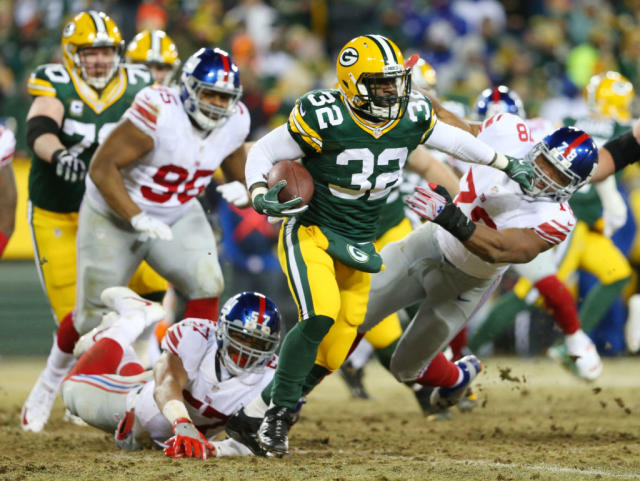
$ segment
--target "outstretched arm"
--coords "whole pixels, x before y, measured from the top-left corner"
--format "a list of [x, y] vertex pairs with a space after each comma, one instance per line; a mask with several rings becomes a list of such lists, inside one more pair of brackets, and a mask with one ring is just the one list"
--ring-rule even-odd
[[592, 183], [601, 181], [612, 174], [622, 169], [629, 164], [640, 161], [640, 119], [636, 121], [631, 130], [609, 141], [603, 146], [599, 148], [598, 166], [591, 180]]
[[446, 190], [441, 186], [431, 183], [428, 188], [417, 187], [415, 193], [405, 200], [409, 207], [423, 219], [433, 221], [441, 226], [462, 242], [469, 251], [486, 261], [492, 263], [526, 263], [534, 259], [540, 253], [553, 246], [541, 238], [532, 229], [524, 228], [513, 228], [501, 230], [496, 230], [472, 221], [452, 201]]
[[166, 456], [175, 458], [188, 457], [198, 457], [205, 460], [209, 456], [215, 456], [215, 447], [207, 441], [193, 423], [189, 416], [182, 393], [187, 383], [188, 377], [179, 357], [166, 350], [154, 366], [154, 378], [156, 385], [154, 389], [154, 399], [162, 413], [172, 425], [174, 436], [166, 441], [167, 447], [164, 451]]

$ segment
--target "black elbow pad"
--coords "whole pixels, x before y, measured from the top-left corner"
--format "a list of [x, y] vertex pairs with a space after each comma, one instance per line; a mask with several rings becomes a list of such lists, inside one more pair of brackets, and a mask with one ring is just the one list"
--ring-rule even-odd
[[616, 172], [622, 169], [627, 165], [640, 160], [640, 145], [635, 138], [631, 130], [607, 142], [604, 146], [610, 153], [614, 162]]
[[26, 132], [27, 144], [32, 151], [36, 139], [42, 135], [47, 133], [51, 133], [58, 136], [60, 131], [60, 126], [50, 116], [40, 115], [28, 119], [26, 123]]

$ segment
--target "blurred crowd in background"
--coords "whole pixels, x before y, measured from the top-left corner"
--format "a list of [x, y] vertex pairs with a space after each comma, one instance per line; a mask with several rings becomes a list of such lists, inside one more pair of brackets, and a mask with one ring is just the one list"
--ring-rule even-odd
[[141, 29], [163, 29], [174, 39], [183, 60], [201, 46], [218, 46], [229, 51], [240, 68], [245, 101], [252, 115], [252, 139], [283, 122], [297, 97], [310, 89], [329, 87], [335, 83], [335, 56], [345, 42], [360, 34], [377, 33], [389, 36], [406, 54], [418, 53], [434, 67], [438, 76], [438, 95], [470, 104], [482, 89], [499, 83], [509, 85], [523, 98], [528, 115], [558, 120], [569, 111], [575, 115], [586, 110], [582, 96], [583, 88], [593, 74], [609, 70], [619, 71], [637, 86], [640, 77], [640, 0], [535, 0], [524, 2], [513, 0], [380, 0], [373, 2], [366, 0], [160, 0], [150, 1], [120, 0], [0, 0], [0, 115], [17, 133], [19, 151], [25, 148], [23, 120], [30, 103], [25, 81], [33, 68], [40, 64], [60, 60], [60, 38], [63, 24], [73, 13], [92, 8], [107, 12], [118, 24], [127, 43]]

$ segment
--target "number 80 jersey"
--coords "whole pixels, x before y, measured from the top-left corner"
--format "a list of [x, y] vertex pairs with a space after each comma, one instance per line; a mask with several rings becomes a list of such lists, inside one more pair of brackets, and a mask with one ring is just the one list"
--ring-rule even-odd
[[314, 179], [315, 191], [308, 209], [298, 218], [303, 225], [316, 225], [329, 228], [353, 241], [365, 242], [374, 240], [381, 210], [389, 193], [401, 180], [401, 173], [410, 152], [418, 145], [426, 141], [431, 133], [436, 121], [429, 99], [418, 93], [412, 93], [405, 115], [401, 119], [390, 120], [385, 123], [371, 124], [355, 114], [338, 90], [314, 90], [299, 98], [289, 117], [287, 129], [306, 155], [301, 160]]
[[[171, 224], [183, 215], [189, 207], [191, 202], [209, 183], [214, 172], [226, 157], [242, 146], [249, 132], [250, 120], [246, 107], [239, 101], [236, 110], [223, 125], [206, 134], [196, 129], [192, 124], [176, 92], [164, 86], [151, 86], [139, 92], [133, 103], [123, 116], [154, 140], [154, 148], [137, 161], [125, 167], [121, 171], [126, 190], [133, 201], [145, 212]], [[88, 176], [87, 193], [104, 209], [106, 205], [98, 189]]]

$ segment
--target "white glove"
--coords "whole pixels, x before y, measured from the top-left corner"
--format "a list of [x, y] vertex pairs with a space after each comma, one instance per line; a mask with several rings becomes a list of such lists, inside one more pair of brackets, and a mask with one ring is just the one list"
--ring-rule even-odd
[[622, 196], [617, 188], [614, 176], [610, 176], [602, 181], [594, 184], [601, 201], [603, 210], [602, 215], [604, 222], [604, 229], [603, 233], [606, 237], [610, 237], [627, 222], [628, 211], [626, 205]]
[[148, 215], [141, 211], [140, 213], [131, 218], [130, 222], [134, 229], [140, 232], [145, 236], [152, 239], [172, 240], [173, 236], [171, 227], [167, 224], [158, 219]]
[[225, 200], [239, 208], [248, 207], [249, 203], [249, 194], [244, 184], [238, 181], [233, 181], [228, 183], [217, 186], [216, 191], [220, 193]]

